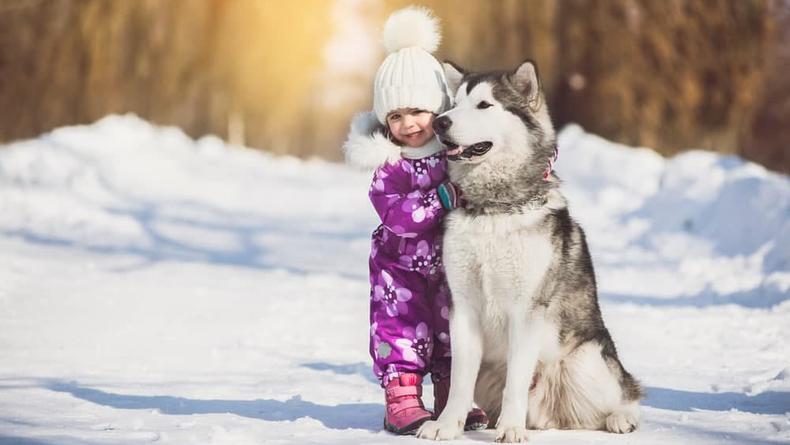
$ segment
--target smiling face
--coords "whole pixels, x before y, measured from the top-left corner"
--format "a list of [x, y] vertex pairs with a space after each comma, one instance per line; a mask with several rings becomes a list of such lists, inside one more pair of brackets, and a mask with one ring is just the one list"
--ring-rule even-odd
[[418, 148], [423, 146], [434, 137], [434, 132], [432, 126], [435, 115], [428, 111], [410, 108], [404, 108], [391, 111], [387, 116], [387, 124], [390, 132], [395, 139], [402, 144], [414, 148]]

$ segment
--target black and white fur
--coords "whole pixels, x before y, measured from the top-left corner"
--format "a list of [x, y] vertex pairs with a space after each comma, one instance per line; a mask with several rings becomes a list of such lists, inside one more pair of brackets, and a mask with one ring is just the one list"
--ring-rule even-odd
[[594, 271], [583, 230], [570, 216], [556, 176], [542, 177], [548, 161], [554, 154], [556, 138], [534, 64], [526, 61], [514, 72], [464, 73], [451, 64], [445, 64], [446, 77], [455, 97], [455, 108], [437, 117], [433, 125], [440, 139], [448, 146], [450, 179], [461, 188], [466, 205], [447, 215], [443, 258], [452, 295], [451, 327], [453, 357], [450, 394], [446, 408], [437, 420], [425, 423], [418, 432], [419, 437], [442, 440], [461, 436], [466, 415], [474, 401], [495, 421], [497, 442], [519, 442], [527, 440], [527, 429], [601, 429], [618, 433], [632, 432], [639, 425], [639, 401], [643, 394], [639, 383], [623, 368], [599, 309]]

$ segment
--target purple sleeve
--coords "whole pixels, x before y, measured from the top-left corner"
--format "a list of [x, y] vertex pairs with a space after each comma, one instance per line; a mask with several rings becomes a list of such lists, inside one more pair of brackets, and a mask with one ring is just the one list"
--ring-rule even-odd
[[410, 166], [407, 161], [401, 160], [394, 164], [386, 164], [380, 167], [375, 171], [370, 191], [370, 199], [384, 226], [394, 233], [406, 237], [412, 237], [416, 235], [438, 227], [446, 213], [441, 204], [436, 188], [421, 190], [412, 184]]

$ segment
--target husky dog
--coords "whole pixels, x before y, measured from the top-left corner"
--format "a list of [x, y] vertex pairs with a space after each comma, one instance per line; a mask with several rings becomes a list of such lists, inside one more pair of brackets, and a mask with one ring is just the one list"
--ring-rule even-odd
[[466, 204], [447, 215], [444, 239], [444, 262], [453, 302], [450, 320], [453, 355], [450, 393], [446, 408], [436, 421], [425, 423], [417, 433], [422, 438], [447, 440], [461, 436], [466, 415], [474, 400], [496, 423], [496, 440], [502, 442], [519, 442], [527, 440], [527, 429], [602, 429], [620, 434], [635, 431], [639, 422], [639, 401], [644, 394], [638, 382], [623, 368], [600, 312], [592, 262], [582, 228], [571, 218], [556, 176], [550, 171], [556, 154], [556, 138], [534, 63], [527, 61], [514, 72], [465, 73], [453, 64], [445, 64], [445, 72], [457, 106], [434, 120], [434, 130], [447, 148], [450, 180], [459, 186]]

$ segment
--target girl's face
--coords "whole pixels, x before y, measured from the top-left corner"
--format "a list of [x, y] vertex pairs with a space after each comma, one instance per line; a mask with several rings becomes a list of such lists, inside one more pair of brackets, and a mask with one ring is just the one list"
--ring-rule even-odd
[[411, 108], [402, 108], [393, 111], [388, 114], [386, 119], [389, 130], [392, 135], [396, 140], [405, 145], [414, 148], [422, 147], [435, 136], [431, 125], [435, 116], [432, 112]]

